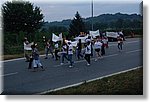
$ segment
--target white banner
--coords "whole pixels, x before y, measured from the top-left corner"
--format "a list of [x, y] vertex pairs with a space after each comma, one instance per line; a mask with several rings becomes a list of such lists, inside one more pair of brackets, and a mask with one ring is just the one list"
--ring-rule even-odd
[[79, 43], [77, 41], [73, 41], [72, 43], [71, 41], [72, 46], [77, 47], [77, 43]]
[[58, 36], [53, 33], [52, 34], [52, 41], [55, 42], [63, 40], [62, 35], [62, 33], [58, 34], [60, 35]]
[[96, 38], [96, 36], [100, 36], [100, 34], [99, 30], [95, 30], [97, 31], [89, 31], [89, 34], [94, 38]]
[[24, 50], [32, 50], [31, 45], [33, 45], [33, 41], [32, 43], [26, 44], [24, 44]]
[[79, 39], [81, 39], [81, 43], [85, 43], [85, 41], [88, 37], [88, 35], [84, 37], [78, 37], [74, 38], [78, 43]]
[[53, 34], [52, 37], [52, 41], [55, 42], [59, 41], [60, 38], [56, 35], [53, 33], [51, 34]]
[[66, 43], [70, 42], [72, 45], [72, 46], [76, 47], [78, 42], [79, 41], [71, 41], [65, 40]]
[[106, 32], [106, 36], [108, 37], [117, 38], [119, 36], [118, 33], [119, 32]]
[[60, 41], [63, 40], [62, 33], [59, 34], [59, 39]]

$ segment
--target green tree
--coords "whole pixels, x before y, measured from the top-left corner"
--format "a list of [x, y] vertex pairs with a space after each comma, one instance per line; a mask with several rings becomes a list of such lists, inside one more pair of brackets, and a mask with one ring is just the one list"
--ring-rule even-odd
[[41, 12], [40, 8], [36, 6], [35, 7], [29, 2], [22, 1], [20, 2], [13, 1], [11, 2], [7, 2], [2, 5], [2, 11], [3, 17], [4, 23], [3, 21], [4, 31], [4, 35], [6, 32], [15, 33], [18, 38], [18, 36], [19, 32], [24, 31], [22, 32], [26, 32], [28, 39], [29, 37], [31, 41], [32, 40], [34, 39], [34, 34], [35, 34], [34, 32], [41, 28], [43, 21], [43, 14]]
[[75, 37], [79, 35], [81, 31], [82, 32], [86, 32], [84, 23], [79, 13], [78, 14], [78, 10], [76, 14], [75, 13], [75, 17], [71, 22], [71, 23], [69, 27], [69, 37]]
[[120, 29], [123, 28], [123, 24], [124, 20], [120, 18], [116, 21], [116, 29]]

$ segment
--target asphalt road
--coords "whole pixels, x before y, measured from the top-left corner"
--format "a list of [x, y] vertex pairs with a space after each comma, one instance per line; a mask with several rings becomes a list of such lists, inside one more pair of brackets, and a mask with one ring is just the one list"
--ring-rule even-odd
[[44, 56], [41, 57], [41, 61], [43, 65], [46, 69], [45, 71], [41, 71], [40, 69], [36, 72], [29, 71], [27, 68], [28, 64], [23, 58], [19, 59], [4, 61], [3, 66], [3, 75], [0, 75], [1, 78], [3, 78], [3, 93], [1, 94], [34, 94], [42, 92], [48, 90], [63, 87], [69, 85], [75, 84], [86, 80], [90, 80], [99, 77], [126, 70], [134, 68], [143, 65], [143, 56], [142, 39], [138, 38], [134, 38], [130, 39], [127, 39], [124, 43], [123, 47], [123, 51], [119, 52], [117, 48], [117, 42], [113, 42], [109, 43], [110, 47], [106, 50], [106, 55], [101, 59], [95, 62], [93, 57], [91, 60], [91, 65], [89, 66], [86, 65], [86, 61], [84, 60], [76, 60], [76, 58], [74, 58], [75, 61], [73, 69], [68, 67], [68, 63], [63, 64], [65, 65], [60, 65], [60, 61], [55, 61], [55, 60], [51, 58], [47, 59], [44, 59]]

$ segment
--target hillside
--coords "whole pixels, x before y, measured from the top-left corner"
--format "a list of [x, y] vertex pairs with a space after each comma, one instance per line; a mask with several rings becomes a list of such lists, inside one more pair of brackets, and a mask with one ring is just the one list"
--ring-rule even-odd
[[[118, 13], [114, 14], [104, 14], [97, 16], [96, 16], [92, 18], [91, 17], [87, 18], [83, 18], [83, 21], [86, 23], [90, 23], [93, 18], [93, 23], [103, 23], [108, 24], [112, 22], [115, 22], [119, 19], [121, 19], [125, 21], [134, 21], [135, 20], [142, 21], [142, 16], [137, 14], [127, 14]], [[64, 20], [57, 22], [59, 21], [49, 22], [45, 22], [44, 24], [44, 28], [46, 28], [52, 26], [63, 26], [68, 28], [70, 23], [71, 23], [71, 19], [66, 19], [68, 20]]]

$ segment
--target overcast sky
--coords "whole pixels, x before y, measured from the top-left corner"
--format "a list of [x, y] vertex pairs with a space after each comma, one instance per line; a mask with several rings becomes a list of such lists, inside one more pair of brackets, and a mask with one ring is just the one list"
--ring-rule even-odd
[[[54, 21], [60, 21], [66, 19], [73, 19], [74, 16], [77, 10], [82, 17], [82, 18], [86, 18], [91, 16], [91, 2], [92, 0], [41, 0], [28, 0], [36, 6], [39, 6], [41, 8], [42, 12], [44, 15], [44, 20], [47, 21], [51, 22]], [[106, 14], [108, 13], [112, 14], [120, 12], [121, 13], [132, 14], [134, 13], [139, 14], [140, 12], [140, 5], [141, 0], [93, 0], [94, 9], [94, 16], [97, 16], [101, 14]], [[4, 1], [6, 0], [2, 0]]]

